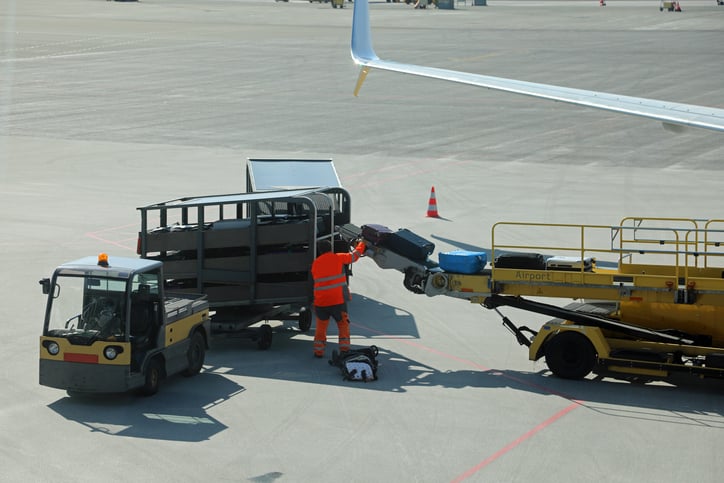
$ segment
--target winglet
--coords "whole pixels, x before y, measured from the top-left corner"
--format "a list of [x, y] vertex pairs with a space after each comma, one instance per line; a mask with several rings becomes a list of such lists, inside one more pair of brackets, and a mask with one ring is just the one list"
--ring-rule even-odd
[[355, 0], [354, 5], [351, 44], [351, 54], [352, 58], [356, 64], [362, 66], [353, 95], [357, 96], [369, 70], [365, 65], [371, 61], [379, 60], [372, 47], [368, 0]]
[[368, 0], [360, 0], [354, 2], [353, 23], [352, 27], [351, 50], [352, 57], [356, 64], [363, 65], [370, 61], [378, 59], [372, 46], [370, 24], [369, 15]]

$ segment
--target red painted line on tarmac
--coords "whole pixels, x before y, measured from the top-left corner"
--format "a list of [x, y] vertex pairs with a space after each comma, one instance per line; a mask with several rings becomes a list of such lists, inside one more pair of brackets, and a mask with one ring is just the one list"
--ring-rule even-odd
[[581, 406], [577, 401], [573, 403], [513, 441], [490, 456], [477, 465], [466, 471], [451, 481], [451, 483], [455, 483], [460, 482], [470, 477], [488, 465], [518, 446], [523, 442], [529, 439], [537, 433], [546, 428], [573, 410]]
[[130, 227], [135, 227], [138, 225], [135, 223], [133, 224], [129, 224], [113, 227], [109, 227], [98, 230], [91, 233], [100, 233], [114, 231], [124, 230]]
[[[572, 402], [571, 404], [522, 435], [473, 467], [469, 469], [451, 481], [451, 483], [455, 483], [460, 482], [470, 477], [532, 437], [539, 432], [548, 427], [575, 409], [582, 406], [581, 402], [577, 401], [570, 397], [553, 390], [540, 385], [531, 383], [509, 375], [502, 371], [496, 374], [516, 382], [524, 386], [528, 386], [549, 394], [559, 396]], [[392, 337], [396, 340], [403, 343], [435, 354], [448, 359], [460, 362], [473, 367], [490, 372], [491, 369], [469, 360], [458, 357], [421, 344], [405, 339]], [[381, 335], [389, 335], [354, 322], [352, 324], [367, 331]]]
[[[135, 252], [136, 248], [135, 243], [136, 238], [129, 238], [125, 230], [132, 226], [136, 226], [136, 224], [130, 224], [121, 226], [105, 228], [94, 232], [87, 232], [85, 236], [102, 242], [111, 245]], [[118, 232], [123, 231], [123, 240], [117, 241], [112, 240], [100, 234], [112, 232]], [[126, 241], [133, 241], [132, 247], [124, 243]]]
[[111, 245], [122, 248], [126, 250], [135, 251], [135, 247], [131, 247], [125, 244], [110, 240], [103, 237], [99, 236], [94, 233], [86, 233], [86, 236], [102, 242], [105, 244]]

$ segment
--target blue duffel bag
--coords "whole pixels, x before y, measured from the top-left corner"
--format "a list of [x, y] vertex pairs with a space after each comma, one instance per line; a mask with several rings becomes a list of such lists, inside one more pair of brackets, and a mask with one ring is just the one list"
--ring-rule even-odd
[[484, 252], [477, 252], [462, 250], [455, 250], [457, 251], [443, 252], [439, 253], [439, 265], [444, 271], [453, 273], [472, 274], [482, 271], [487, 262], [487, 254]]

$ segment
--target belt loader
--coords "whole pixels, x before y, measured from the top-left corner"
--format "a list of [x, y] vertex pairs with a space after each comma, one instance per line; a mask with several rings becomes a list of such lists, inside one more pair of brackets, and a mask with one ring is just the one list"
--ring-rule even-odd
[[[530, 360], [544, 359], [552, 373], [561, 378], [580, 379], [593, 372], [634, 380], [664, 379], [677, 373], [713, 378], [724, 378], [724, 220], [628, 217], [615, 226], [500, 222], [492, 226], [490, 260], [474, 273], [456, 273], [429, 259], [411, 259], [389, 248], [383, 239], [371, 240], [363, 236], [363, 230], [353, 225], [344, 227], [345, 238], [364, 238], [368, 246], [367, 255], [382, 269], [394, 269], [404, 273], [404, 286], [412, 292], [432, 297], [442, 295], [466, 300], [497, 312], [520, 344], [528, 348]], [[510, 307], [554, 317], [537, 330], [515, 324], [500, 311], [500, 307]], [[541, 302], [540, 298], [579, 300], [565, 307]], [[520, 239], [536, 240], [535, 244], [521, 246]], [[543, 263], [527, 263], [531, 259], [539, 259]]]

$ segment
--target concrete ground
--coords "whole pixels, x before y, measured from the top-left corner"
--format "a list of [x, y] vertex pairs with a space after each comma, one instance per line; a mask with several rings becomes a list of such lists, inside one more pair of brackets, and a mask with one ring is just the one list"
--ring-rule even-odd
[[[353, 202], [353, 221], [408, 228], [437, 243], [437, 251], [490, 246], [490, 227], [497, 221], [615, 224], [625, 216], [721, 218], [724, 145], [722, 134], [702, 130], [673, 134], [655, 122], [402, 75], [372, 71], [357, 99], [352, 94], [358, 72], [349, 55], [352, 3], [340, 10], [323, 3], [240, 0], [145, 0], [139, 3], [98, 0], [5, 0], [0, 10], [0, 245], [3, 336], [0, 340], [0, 480], [12, 482], [181, 481], [323, 482], [578, 481], [719, 481], [724, 468], [718, 445], [724, 442], [724, 391], [717, 384], [630, 384], [603, 377], [571, 382], [551, 377], [543, 361], [531, 362], [495, 313], [453, 298], [416, 296], [403, 288], [401, 275], [363, 259], [355, 266], [351, 310], [353, 345], [377, 344], [381, 351], [380, 380], [366, 384], [343, 382], [337, 370], [311, 356], [311, 336], [279, 322], [270, 351], [260, 351], [248, 340], [214, 339], [203, 373], [193, 379], [169, 378], [155, 397], [119, 396], [79, 400], [38, 384], [38, 345], [45, 302], [37, 282], [61, 262], [104, 251], [133, 257], [139, 220], [135, 207], [183, 196], [243, 192], [247, 157], [332, 158]], [[713, 1], [682, 1], [683, 13], [660, 12], [656, 1], [610, 0], [604, 9], [596, 1], [490, 0], [486, 8], [458, 2], [456, 10], [415, 10], [404, 4], [373, 2], [370, 10], [376, 51], [382, 58], [630, 95], [724, 107], [724, 9]], [[431, 186], [435, 186], [440, 219], [425, 217]], [[513, 321], [535, 327], [541, 318], [508, 310]]]

